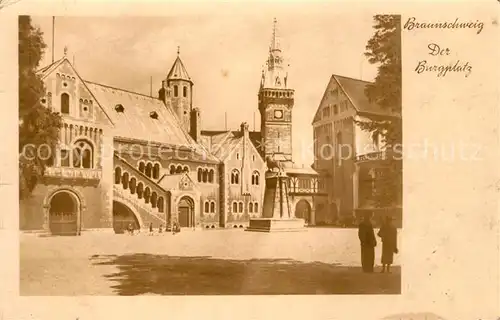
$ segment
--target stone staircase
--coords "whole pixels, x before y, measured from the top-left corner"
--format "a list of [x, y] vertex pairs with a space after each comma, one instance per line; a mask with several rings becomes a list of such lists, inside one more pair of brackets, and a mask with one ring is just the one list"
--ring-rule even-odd
[[[123, 158], [115, 154], [114, 165], [115, 168], [113, 190], [113, 197], [116, 201], [120, 201], [131, 207], [140, 215], [140, 219], [142, 223], [141, 228], [147, 228], [151, 222], [156, 229], [161, 223], [164, 227], [167, 222], [167, 208], [168, 192], [151, 179], [146, 176]], [[116, 173], [119, 169], [119, 175]], [[120, 178], [118, 182], [118, 175]]]

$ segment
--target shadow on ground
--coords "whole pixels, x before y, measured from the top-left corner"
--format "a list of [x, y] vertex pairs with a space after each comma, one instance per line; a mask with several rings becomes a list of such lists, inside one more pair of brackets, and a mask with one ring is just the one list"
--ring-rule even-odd
[[349, 267], [317, 262], [306, 263], [294, 260], [278, 259], [228, 260], [208, 257], [183, 257], [163, 255], [142, 254], [118, 255], [95, 255], [90, 258], [94, 265], [110, 265], [115, 266], [120, 270], [116, 273], [105, 275], [109, 280], [116, 282], [113, 288], [118, 295], [134, 295], [147, 294], [170, 295], [211, 295], [294, 294], [401, 294], [401, 276], [399, 267], [395, 267], [391, 274], [382, 274], [378, 273], [368, 274], [362, 273], [360, 267]]

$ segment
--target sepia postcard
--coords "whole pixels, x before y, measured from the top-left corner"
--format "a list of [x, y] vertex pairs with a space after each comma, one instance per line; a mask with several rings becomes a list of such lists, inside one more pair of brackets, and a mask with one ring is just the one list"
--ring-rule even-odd
[[1, 264], [0, 319], [123, 319], [152, 318], [345, 319], [500, 319], [500, 221], [499, 2], [384, 3], [368, 2], [113, 2], [0, 0], [1, 31], [3, 42], [0, 96], [4, 106], [1, 120], [4, 139], [0, 176], [0, 197], [4, 206], [0, 221]]

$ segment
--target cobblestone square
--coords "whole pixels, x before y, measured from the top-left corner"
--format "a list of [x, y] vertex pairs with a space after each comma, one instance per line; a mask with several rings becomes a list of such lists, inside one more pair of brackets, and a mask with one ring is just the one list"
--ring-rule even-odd
[[258, 294], [399, 294], [401, 290], [401, 273], [399, 265], [399, 255], [395, 255], [395, 266], [390, 274], [379, 274], [381, 244], [376, 247], [376, 271], [372, 274], [362, 273], [360, 265], [360, 250], [356, 229], [310, 228], [303, 232], [279, 233], [257, 233], [238, 230], [184, 231], [176, 235], [169, 234], [156, 234], [122, 235], [91, 233], [76, 237], [41, 237], [25, 234], [21, 236], [20, 257], [20, 295], [215, 295]]

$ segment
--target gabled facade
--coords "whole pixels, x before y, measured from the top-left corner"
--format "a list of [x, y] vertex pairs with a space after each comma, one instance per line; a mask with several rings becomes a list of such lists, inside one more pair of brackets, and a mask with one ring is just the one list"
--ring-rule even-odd
[[266, 165], [250, 136], [249, 128], [247, 123], [242, 123], [240, 131], [229, 131], [220, 133], [216, 131], [206, 131], [202, 132], [202, 136], [207, 148], [221, 161], [221, 185], [224, 187], [221, 191], [220, 200], [221, 205], [220, 210], [221, 225], [231, 228], [242, 228], [248, 226], [249, 218], [259, 217], [261, 213], [263, 201], [265, 185], [265, 177]]
[[385, 165], [384, 160], [385, 148], [381, 140], [381, 136], [362, 130], [356, 122], [363, 121], [369, 121], [374, 118], [382, 120], [401, 116], [389, 113], [368, 100], [365, 94], [365, 89], [369, 82], [337, 75], [332, 75], [313, 120], [315, 161], [313, 166], [327, 181], [328, 199], [322, 199], [316, 203], [319, 212], [323, 212], [322, 208], [329, 208], [320, 216], [325, 224], [329, 224], [349, 220], [356, 219], [360, 212], [367, 210], [374, 211], [379, 215], [392, 214], [399, 222], [401, 218], [401, 211], [398, 203], [392, 208], [375, 208], [372, 199], [377, 174], [384, 170]]

